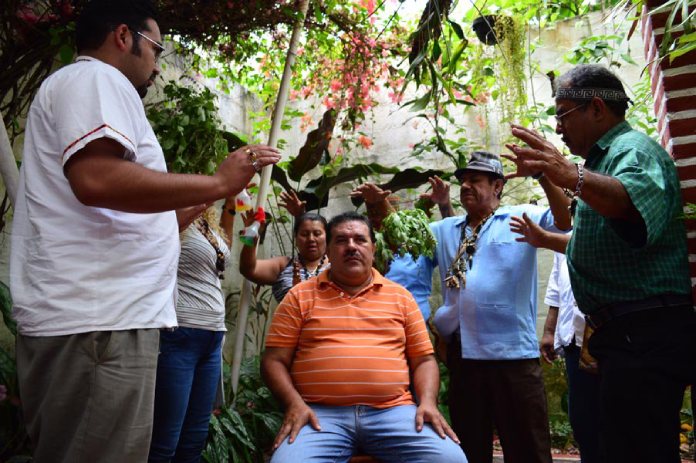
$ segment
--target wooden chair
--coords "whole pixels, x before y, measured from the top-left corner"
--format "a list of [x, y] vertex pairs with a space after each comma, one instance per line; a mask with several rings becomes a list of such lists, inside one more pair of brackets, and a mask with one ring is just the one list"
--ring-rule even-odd
[[377, 460], [370, 456], [369, 455], [359, 454], [360, 455], [355, 455], [351, 458], [350, 463], [379, 463], [379, 460]]

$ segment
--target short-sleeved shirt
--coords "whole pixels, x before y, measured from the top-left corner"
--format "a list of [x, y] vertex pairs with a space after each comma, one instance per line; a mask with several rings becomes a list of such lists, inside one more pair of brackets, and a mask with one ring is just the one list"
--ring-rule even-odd
[[409, 388], [409, 369], [408, 360], [433, 353], [433, 349], [420, 311], [413, 297], [405, 288], [388, 280], [373, 269], [373, 281], [353, 297], [329, 280], [328, 271], [294, 286], [279, 305], [273, 317], [265, 347], [293, 348], [295, 352], [290, 373], [295, 387], [306, 402], [335, 406], [366, 405], [378, 408], [386, 408], [399, 405], [414, 404]]
[[536, 331], [537, 295], [537, 254], [535, 248], [526, 243], [515, 241], [520, 236], [510, 231], [510, 217], [515, 216], [521, 217], [525, 213], [536, 223], [546, 230], [557, 231], [551, 210], [534, 205], [500, 206], [491, 218], [486, 221], [480, 231], [471, 267], [466, 273], [466, 286], [460, 289], [447, 288], [444, 281], [459, 247], [466, 216], [450, 217], [430, 225], [437, 240], [436, 258], [430, 265], [438, 265], [442, 284], [444, 304], [435, 314], [434, 322], [440, 334], [446, 338], [460, 331], [462, 359], [502, 360], [538, 358], [539, 354]]
[[161, 148], [145, 115], [142, 102], [130, 81], [117, 69], [96, 59], [79, 56], [78, 61], [59, 70], [45, 80], [33, 101], [28, 115], [23, 156], [11, 238], [10, 278], [15, 317], [21, 333], [30, 336], [54, 336], [96, 331], [168, 327], [176, 325], [175, 307], [177, 266], [179, 254], [178, 226], [175, 213], [131, 213], [84, 205], [76, 198], [64, 173], [64, 167], [70, 158], [92, 141], [104, 137], [114, 140], [123, 147], [123, 158], [155, 171], [166, 172], [166, 166]]
[[585, 313], [592, 313], [607, 304], [644, 299], [652, 296], [670, 294], [687, 295], [691, 292], [687, 255], [685, 227], [681, 219], [682, 209], [680, 189], [675, 165], [671, 158], [656, 142], [645, 135], [632, 129], [628, 123], [622, 122], [606, 133], [590, 150], [585, 166], [588, 170], [613, 177], [621, 182], [644, 222], [643, 242], [641, 242], [641, 226], [632, 222], [605, 218], [579, 198], [574, 221], [574, 232], [567, 249], [567, 257], [573, 291], [579, 307]]
[[395, 254], [388, 271], [384, 276], [388, 279], [393, 281], [405, 287], [412, 294], [416, 301], [426, 322], [430, 316], [430, 310], [429, 297], [431, 292], [432, 282], [432, 266], [427, 263], [425, 256], [419, 256], [415, 261], [409, 253], [402, 256]]
[[554, 339], [554, 349], [571, 345], [582, 346], [585, 323], [584, 317], [578, 308], [572, 292], [569, 274], [565, 254], [554, 253], [554, 258], [552, 270], [548, 282], [544, 301], [547, 305], [558, 308], [558, 315]]

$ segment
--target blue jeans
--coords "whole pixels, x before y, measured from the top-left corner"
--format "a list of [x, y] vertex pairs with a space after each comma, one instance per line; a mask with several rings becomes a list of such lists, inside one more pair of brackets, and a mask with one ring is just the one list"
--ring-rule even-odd
[[574, 436], [579, 446], [582, 463], [597, 463], [601, 462], [600, 449], [600, 380], [599, 375], [584, 371], [579, 368], [579, 363], [581, 348], [573, 343], [563, 347], [566, 361], [566, 368], [569, 390], [569, 417]]
[[160, 341], [160, 353], [158, 361], [155, 394], [154, 421], [153, 433], [149, 456], [149, 462], [198, 462], [206, 441], [211, 413], [221, 373], [221, 346], [224, 333], [220, 331], [211, 331], [184, 327], [180, 327], [172, 331], [162, 331]]
[[460, 447], [448, 437], [441, 439], [427, 423], [420, 433], [416, 432], [415, 425], [416, 405], [397, 406], [386, 409], [378, 409], [363, 405], [351, 406], [328, 406], [309, 404], [317, 415], [322, 431], [316, 431], [309, 425], [305, 425], [300, 431], [295, 442], [289, 445], [286, 438], [273, 455], [271, 463], [327, 463], [348, 462], [353, 454], [359, 451], [366, 453], [382, 461], [412, 463], [467, 463], [466, 458]]

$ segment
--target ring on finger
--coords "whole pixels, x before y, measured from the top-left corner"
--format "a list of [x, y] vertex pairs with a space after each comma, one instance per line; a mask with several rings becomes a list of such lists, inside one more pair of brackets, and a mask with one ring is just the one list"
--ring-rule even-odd
[[256, 161], [257, 159], [257, 153], [250, 148], [246, 148], [245, 151], [246, 154], [248, 154], [252, 163]]
[[261, 170], [260, 166], [258, 164], [258, 160], [254, 159], [251, 164], [254, 169], [258, 174]]

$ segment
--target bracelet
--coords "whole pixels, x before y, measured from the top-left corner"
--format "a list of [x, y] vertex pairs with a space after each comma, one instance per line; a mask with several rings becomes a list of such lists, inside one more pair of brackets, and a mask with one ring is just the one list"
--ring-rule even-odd
[[574, 197], [579, 197], [581, 194], [582, 187], [584, 183], [584, 162], [580, 162], [576, 164], [578, 179], [573, 196]]

